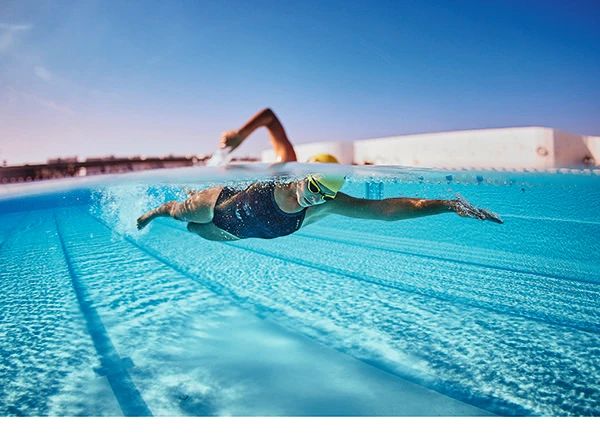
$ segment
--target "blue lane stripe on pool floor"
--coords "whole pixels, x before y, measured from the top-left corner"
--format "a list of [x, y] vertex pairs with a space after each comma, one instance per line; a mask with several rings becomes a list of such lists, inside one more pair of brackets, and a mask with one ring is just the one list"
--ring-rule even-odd
[[121, 358], [115, 348], [98, 313], [89, 299], [85, 288], [79, 279], [75, 271], [62, 234], [59, 222], [54, 213], [54, 220], [68, 270], [75, 293], [89, 333], [93, 341], [97, 353], [100, 359], [101, 367], [95, 372], [106, 377], [124, 416], [152, 416], [152, 414], [126, 369], [132, 366], [130, 358]]

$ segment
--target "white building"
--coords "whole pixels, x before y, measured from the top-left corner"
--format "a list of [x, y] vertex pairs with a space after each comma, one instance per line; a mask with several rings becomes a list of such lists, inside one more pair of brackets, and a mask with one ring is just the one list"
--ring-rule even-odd
[[[600, 136], [584, 136], [563, 132], [556, 129], [540, 127], [521, 127], [515, 128], [486, 129], [420, 134], [361, 140], [346, 142], [323, 142], [299, 145], [295, 147], [299, 161], [305, 161], [311, 156], [318, 153], [329, 153], [335, 155], [343, 163], [410, 166], [432, 168], [511, 169], [534, 169], [538, 170], [587, 166], [595, 164], [600, 166]], [[262, 161], [275, 161], [273, 150], [265, 150], [262, 155]]]

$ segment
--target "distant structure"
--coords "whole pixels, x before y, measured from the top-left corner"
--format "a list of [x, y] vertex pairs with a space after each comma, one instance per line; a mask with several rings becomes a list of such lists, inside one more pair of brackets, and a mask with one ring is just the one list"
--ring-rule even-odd
[[[366, 164], [448, 169], [543, 170], [562, 168], [600, 167], [600, 136], [587, 136], [568, 133], [552, 128], [536, 127], [469, 130], [408, 135], [350, 141], [323, 142], [295, 145], [298, 161], [305, 161], [317, 153], [329, 153], [335, 155], [342, 164]], [[123, 158], [113, 156], [92, 158], [81, 161], [76, 157], [50, 159], [44, 164], [9, 166], [5, 163], [0, 168], [0, 183], [16, 183], [67, 177], [122, 173], [160, 168], [172, 168], [202, 165], [210, 156], [170, 156], [164, 157], [146, 157], [138, 156]], [[271, 148], [261, 153], [262, 162], [275, 162], [274, 152]], [[233, 160], [251, 162], [259, 159], [248, 157]]]
[[[88, 158], [84, 161], [79, 161], [77, 157], [72, 157], [49, 159], [46, 164], [38, 164], [15, 166], [0, 166], [0, 183], [17, 183], [68, 177], [97, 175], [102, 174], [113, 174], [161, 168], [169, 168], [186, 167], [203, 164], [210, 156], [175, 156], [171, 155], [166, 157], [147, 157], [137, 156], [122, 158], [113, 156]], [[243, 158], [244, 161], [258, 160], [251, 158]]]
[[[343, 164], [368, 164], [431, 168], [458, 169], [535, 170], [544, 170], [558, 168], [574, 168], [600, 166], [600, 136], [584, 136], [563, 132], [553, 128], [535, 127], [507, 128], [472, 130], [419, 134], [341, 142], [324, 142], [299, 145], [295, 147], [298, 158], [301, 162], [314, 154], [323, 152], [334, 154]], [[262, 152], [262, 160], [269, 162], [275, 159], [272, 149]]]

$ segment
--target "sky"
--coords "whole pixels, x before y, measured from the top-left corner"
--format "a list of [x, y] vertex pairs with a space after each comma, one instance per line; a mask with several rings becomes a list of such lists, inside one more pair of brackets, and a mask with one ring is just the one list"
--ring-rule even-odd
[[[42, 162], [51, 157], [206, 154], [215, 150], [221, 132], [238, 127], [259, 109], [269, 106], [279, 115], [293, 143], [359, 139], [439, 131], [516, 126], [545, 126], [585, 135], [600, 135], [600, 1], [477, 0], [435, 1], [216, 1], [0, 0], [0, 160], [12, 164]], [[269, 147], [265, 131], [260, 129], [239, 149], [239, 155], [258, 156], [261, 149]]]

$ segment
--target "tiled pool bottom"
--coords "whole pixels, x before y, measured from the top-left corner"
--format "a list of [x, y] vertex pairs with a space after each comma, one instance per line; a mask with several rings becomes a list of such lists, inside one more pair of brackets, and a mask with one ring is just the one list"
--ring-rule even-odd
[[[598, 249], [585, 243], [587, 234], [599, 228], [593, 218], [540, 220], [540, 213], [530, 209], [530, 218], [503, 208], [507, 222], [502, 227], [448, 216], [397, 223], [358, 222], [339, 217], [307, 228], [292, 236], [275, 240], [250, 240], [227, 244], [207, 242], [186, 232], [183, 223], [160, 219], [146, 234], [127, 238], [86, 204], [53, 208], [5, 212], [0, 215], [1, 313], [0, 415], [285, 415], [599, 415], [599, 300]], [[552, 232], [558, 222], [571, 246], [562, 250]], [[546, 253], [533, 252], [543, 246]]]

